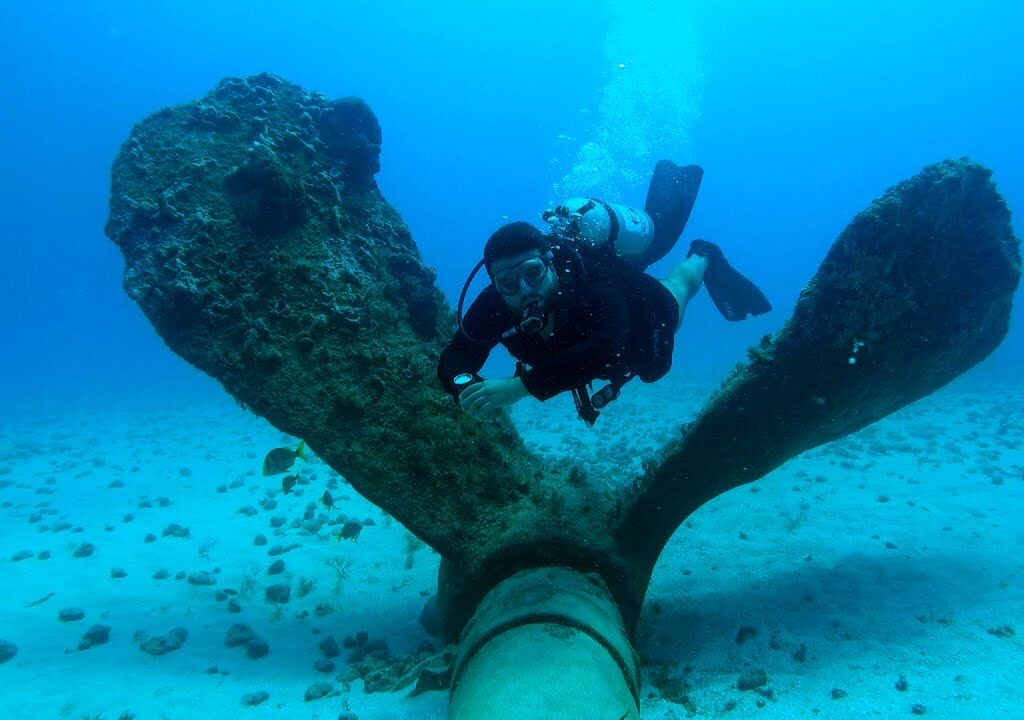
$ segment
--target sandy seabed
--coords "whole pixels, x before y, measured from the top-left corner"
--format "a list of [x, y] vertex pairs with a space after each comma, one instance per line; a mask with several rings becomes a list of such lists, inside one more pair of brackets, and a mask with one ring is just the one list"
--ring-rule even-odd
[[[134, 716], [140, 720], [198, 718], [337, 718], [346, 711], [363, 720], [444, 718], [447, 693], [373, 693], [337, 681], [358, 632], [401, 656], [431, 640], [417, 620], [435, 586], [438, 557], [314, 458], [300, 465], [302, 481], [290, 495], [281, 494], [281, 478], [260, 475], [265, 452], [295, 442], [221, 396], [153, 407], [27, 414], [4, 418], [0, 448], [0, 638], [18, 649], [0, 668], [0, 712], [5, 720]], [[644, 718], [891, 718], [921, 714], [933, 718], [1023, 718], [1024, 703], [1024, 387], [980, 389], [977, 379], [970, 386], [954, 385], [849, 438], [806, 453], [761, 480], [707, 503], [677, 533], [656, 568], [637, 643], [645, 665]], [[568, 398], [516, 405], [512, 415], [534, 449], [552, 459], [575, 457], [598, 475], [628, 482], [644, 460], [694, 416], [713, 388], [669, 380], [651, 386], [631, 385], [590, 430], [576, 419]], [[250, 658], [245, 646], [226, 647], [228, 629], [245, 623], [270, 649], [264, 657]], [[327, 524], [314, 534], [306, 520], [320, 516], [366, 523], [355, 542], [331, 537], [341, 525]], [[158, 656], [142, 651], [178, 627], [189, 631], [181, 646]], [[80, 650], [82, 637], [96, 624], [110, 627], [108, 641]], [[266, 587], [284, 582], [292, 591], [286, 604], [267, 603]], [[309, 687], [326, 681], [339, 695], [306, 702]], [[327, 672], [322, 644], [330, 636], [342, 649]], [[334, 509], [326, 510], [320, 496], [333, 485]], [[267, 693], [259, 705], [242, 704], [249, 693]], [[738, 690], [740, 677], [764, 684]]]

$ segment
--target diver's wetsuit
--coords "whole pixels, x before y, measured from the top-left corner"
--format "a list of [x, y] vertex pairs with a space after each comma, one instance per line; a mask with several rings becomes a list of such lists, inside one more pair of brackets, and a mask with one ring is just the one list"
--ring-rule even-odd
[[[460, 373], [477, 373], [483, 366], [492, 348], [500, 341], [513, 357], [530, 367], [519, 374], [529, 394], [542, 401], [597, 379], [612, 379], [633, 372], [645, 382], [652, 382], [660, 378], [670, 369], [674, 338], [679, 316], [678, 304], [668, 289], [657, 279], [621, 264], [615, 264], [613, 270], [601, 272], [589, 264], [584, 282], [576, 283], [580, 272], [559, 272], [560, 295], [552, 310], [555, 314], [554, 332], [547, 340], [538, 333], [517, 332], [502, 340], [501, 335], [515, 324], [516, 318], [493, 285], [488, 286], [476, 299], [465, 314], [463, 327], [472, 338], [487, 342], [474, 342], [458, 331], [441, 356], [437, 374], [446, 392], [457, 398], [453, 378]], [[553, 268], [569, 267], [573, 262], [564, 249], [554, 248]]]

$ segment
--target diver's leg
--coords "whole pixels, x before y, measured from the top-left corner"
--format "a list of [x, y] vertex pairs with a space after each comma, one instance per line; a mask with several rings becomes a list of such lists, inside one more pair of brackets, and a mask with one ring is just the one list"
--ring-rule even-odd
[[668, 254], [672, 249], [681, 235], [690, 215], [695, 202], [704, 171], [697, 165], [680, 166], [668, 160], [662, 160], [657, 163], [651, 178], [644, 210], [652, 219], [654, 232], [650, 246], [644, 254], [642, 264], [645, 268]]
[[666, 278], [661, 280], [662, 284], [671, 292], [679, 307], [678, 319], [676, 330], [681, 326], [685, 310], [688, 303], [697, 293], [702, 283], [704, 275], [708, 265], [708, 259], [698, 255], [691, 255], [675, 267]]

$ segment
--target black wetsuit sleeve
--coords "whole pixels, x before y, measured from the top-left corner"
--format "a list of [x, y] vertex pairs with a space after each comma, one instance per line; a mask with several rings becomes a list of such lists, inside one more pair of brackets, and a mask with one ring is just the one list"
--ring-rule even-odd
[[456, 398], [454, 379], [457, 375], [464, 373], [476, 374], [483, 366], [505, 327], [509, 322], [504, 303], [493, 287], [488, 287], [479, 295], [466, 312], [462, 322], [465, 332], [457, 330], [449, 345], [442, 351], [439, 361], [437, 374], [445, 392]]
[[543, 361], [535, 364], [519, 377], [530, 394], [543, 401], [564, 391], [583, 385], [608, 372], [609, 367], [620, 364], [625, 357], [630, 321], [628, 301], [619, 289], [609, 283], [596, 283], [587, 289], [585, 300], [590, 326], [586, 339]]

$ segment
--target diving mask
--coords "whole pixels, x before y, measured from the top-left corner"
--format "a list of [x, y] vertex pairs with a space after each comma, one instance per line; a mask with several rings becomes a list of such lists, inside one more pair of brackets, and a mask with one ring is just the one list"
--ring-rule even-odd
[[527, 259], [495, 274], [493, 278], [493, 283], [500, 294], [507, 296], [519, 295], [522, 290], [528, 291], [537, 287], [547, 274], [548, 267], [544, 259], [538, 256]]

